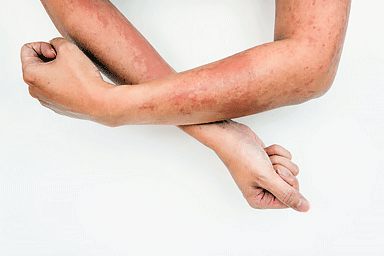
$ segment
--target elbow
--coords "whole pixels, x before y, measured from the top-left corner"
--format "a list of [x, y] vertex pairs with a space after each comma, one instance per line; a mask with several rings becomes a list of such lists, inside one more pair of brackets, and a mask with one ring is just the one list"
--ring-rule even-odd
[[308, 97], [313, 99], [318, 98], [326, 94], [330, 89], [332, 85], [335, 78], [336, 72], [327, 72], [327, 73], [315, 78], [316, 81], [315, 86], [308, 91]]
[[328, 59], [320, 58], [312, 66], [312, 71], [307, 73], [308, 74], [303, 76], [307, 78], [302, 83], [302, 91], [306, 92], [304, 96], [305, 100], [308, 100], [318, 98], [326, 94], [330, 89], [333, 83], [336, 76], [340, 56], [338, 55]]

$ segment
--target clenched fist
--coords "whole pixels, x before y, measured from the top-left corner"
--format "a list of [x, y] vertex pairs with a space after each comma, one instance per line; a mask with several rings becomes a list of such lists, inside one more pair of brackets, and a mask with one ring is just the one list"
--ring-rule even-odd
[[91, 120], [109, 126], [117, 126], [117, 117], [114, 111], [114, 106], [111, 92], [115, 86], [104, 81], [95, 65], [92, 62], [77, 46], [62, 38], [56, 38], [47, 43], [43, 42], [29, 43], [24, 45], [21, 50], [21, 58], [24, 81], [29, 85], [29, 91], [31, 96], [39, 100], [42, 105], [54, 111], [59, 114], [81, 119]]

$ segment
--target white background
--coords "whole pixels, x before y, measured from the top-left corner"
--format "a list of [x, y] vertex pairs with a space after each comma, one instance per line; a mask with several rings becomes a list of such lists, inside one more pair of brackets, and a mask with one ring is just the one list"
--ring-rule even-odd
[[[132, 126], [109, 128], [94, 123], [62, 117], [40, 106], [38, 102], [29, 96], [26, 84], [22, 81], [19, 51], [23, 43], [50, 39], [59, 36], [39, 1], [22, 0], [10, 1], [1, 0], [0, 23], [0, 255], [284, 255], [384, 255], [384, 93], [383, 0], [353, 1], [348, 33], [337, 77], [332, 88], [324, 97], [296, 106], [283, 108], [237, 120], [250, 126], [267, 144], [281, 144], [290, 150], [301, 170], [299, 177], [302, 192], [311, 202], [312, 210], [304, 215], [291, 210], [254, 210], [249, 207], [224, 166], [213, 152], [172, 126]], [[181, 71], [211, 62], [273, 39], [274, 0], [140, 0], [112, 0], [176, 70]]]

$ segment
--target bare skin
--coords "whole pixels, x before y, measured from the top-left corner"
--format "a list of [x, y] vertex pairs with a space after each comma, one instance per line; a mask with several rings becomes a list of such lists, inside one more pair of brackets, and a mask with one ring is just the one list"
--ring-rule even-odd
[[[299, 185], [296, 177], [299, 172], [298, 167], [291, 161], [292, 157], [289, 151], [278, 145], [273, 145], [265, 148], [264, 143], [246, 126], [230, 120], [215, 123], [183, 126], [182, 129], [201, 142], [215, 151], [227, 167], [250, 206], [257, 209], [280, 209], [290, 207], [301, 212], [305, 212], [309, 210], [309, 203], [299, 192]], [[26, 44], [22, 49], [22, 59], [23, 67], [29, 69], [44, 67], [55, 64], [55, 62], [60, 60], [51, 44], [44, 43], [35, 43], [31, 44]], [[69, 43], [63, 39], [56, 39], [51, 42], [56, 49], [60, 47], [58, 44], [63, 43], [72, 49], [74, 55], [83, 53], [77, 47]], [[81, 66], [93, 65], [89, 59], [84, 57], [82, 62], [79, 62]], [[42, 105], [51, 108], [50, 103], [41, 97], [38, 98]], [[95, 77], [100, 76], [94, 65]], [[116, 48], [116, 55], [120, 51]], [[55, 109], [60, 114], [61, 110]], [[30, 87], [31, 95], [33, 89]], [[110, 55], [111, 51], [105, 54]], [[78, 65], [72, 68], [79, 68]]]
[[[111, 79], [120, 84], [133, 80], [138, 83], [145, 82], [158, 77], [175, 73], [157, 53], [122, 15], [110, 3], [98, 7], [111, 16], [110, 20], [117, 21], [120, 27], [103, 26], [98, 28], [98, 36], [91, 38], [82, 34], [75, 43], [92, 42], [88, 47], [81, 47], [89, 53], [93, 49], [91, 54], [99, 58], [91, 58], [101, 65], [102, 69]], [[257, 162], [264, 161], [264, 170], [270, 171], [275, 170], [279, 175], [272, 184], [283, 180], [298, 191], [298, 183], [295, 177], [298, 173], [298, 167], [291, 162], [291, 154], [281, 146], [275, 145], [266, 148], [259, 138], [247, 127], [232, 121], [224, 122], [206, 125], [198, 125], [178, 126], [183, 130], [187, 132], [206, 145], [215, 150], [230, 170], [235, 179], [244, 176], [241, 169], [246, 167], [240, 165], [239, 158], [243, 163], [250, 162], [246, 168], [255, 168], [255, 172], [250, 172], [246, 175], [260, 176], [257, 172]], [[282, 203], [266, 189], [271, 185], [260, 187], [253, 180], [254, 184], [246, 187], [242, 190], [250, 205], [255, 208], [284, 208], [288, 205], [299, 211], [308, 211], [308, 204], [306, 200], [301, 200], [305, 202], [299, 207], [297, 201], [294, 197], [302, 198], [296, 191], [290, 192], [291, 188], [285, 184], [274, 192], [281, 195], [288, 203], [287, 205]], [[56, 52], [47, 44], [28, 44], [23, 48], [24, 64], [35, 62], [35, 66], [56, 58]], [[99, 47], [103, 39], [112, 37], [110, 33], [114, 33], [114, 42], [119, 42], [119, 47], [109, 49], [108, 53]], [[69, 39], [79, 34], [70, 29], [67, 29], [49, 12], [60, 32]], [[258, 154], [260, 160], [252, 159], [254, 155], [236, 150], [228, 155], [228, 149], [234, 149], [241, 146], [243, 141], [252, 147], [253, 154]], [[77, 6], [76, 10], [83, 15], [82, 30], [89, 31], [95, 22], [92, 16], [84, 16], [82, 9]], [[136, 55], [137, 49], [144, 47], [146, 54], [138, 58], [131, 58]], [[62, 114], [63, 108], [67, 115], [71, 110], [62, 106], [54, 111]], [[43, 105], [52, 108], [47, 99], [40, 97], [40, 101]], [[144, 60], [152, 59], [148, 66], [139, 65]], [[125, 58], [121, 58], [121, 49], [130, 49], [125, 51]], [[130, 41], [120, 35], [129, 34]], [[29, 87], [32, 95], [34, 93], [33, 87]], [[228, 143], [223, 143], [223, 139], [227, 139]], [[79, 49], [73, 48], [77, 54]], [[86, 2], [80, 0], [80, 5]], [[84, 66], [88, 61], [84, 59]], [[117, 58], [121, 63], [116, 63]], [[250, 182], [253, 177], [248, 177]], [[292, 194], [292, 198], [286, 196]], [[61, 6], [60, 10], [66, 9]], [[258, 166], [259, 171], [263, 169]], [[46, 6], [47, 10], [52, 9]], [[130, 67], [125, 69], [120, 67]], [[95, 73], [97, 79], [99, 75]]]
[[[31, 94], [36, 97], [46, 106], [60, 113], [80, 118], [89, 119], [113, 126], [123, 123], [186, 123], [204, 121], [220, 120], [222, 114], [239, 116], [254, 111], [259, 112], [271, 108], [290, 104], [307, 99], [316, 94], [312, 89], [317, 88], [319, 94], [323, 93], [322, 89], [332, 82], [336, 69], [346, 25], [349, 7], [349, 1], [342, 1], [338, 3], [316, 4], [316, 0], [312, 2], [312, 8], [306, 3], [299, 1], [277, 1], [276, 35], [276, 42], [251, 49], [222, 61], [178, 75], [169, 76], [165, 79], [159, 80], [155, 83], [148, 82], [135, 87], [117, 87], [123, 89], [116, 92], [116, 88], [101, 82], [94, 67], [86, 63], [73, 47], [66, 43], [56, 41], [52, 43], [56, 50], [57, 58], [48, 65], [42, 65], [24, 60], [24, 78], [29, 85]], [[280, 65], [297, 68], [296, 55], [311, 50], [315, 55], [319, 40], [323, 45], [322, 51], [318, 51], [324, 58], [317, 58], [318, 63], [307, 63], [305, 75], [298, 73], [292, 69], [290, 73], [285, 70], [277, 70], [279, 73], [268, 81], [260, 80], [260, 76], [267, 69], [270, 75], [276, 71], [270, 65], [277, 67]], [[219, 150], [214, 149], [228, 167], [247, 200], [253, 197], [243, 191], [244, 184], [237, 179], [236, 172], [232, 170], [234, 165], [232, 161], [227, 161], [228, 155]], [[116, 97], [128, 92], [129, 88], [130, 107], [137, 107], [139, 111], [132, 109], [128, 119], [126, 114], [128, 102], [119, 102]], [[50, 75], [62, 71], [63, 66], [70, 67], [75, 66], [75, 70], [71, 69], [61, 72], [66, 83], [74, 86], [66, 86]], [[283, 202], [289, 201], [293, 193], [285, 191], [282, 195], [275, 191], [276, 186], [269, 185], [271, 192], [280, 197]], [[328, 36], [328, 42], [322, 35], [321, 30], [328, 27], [333, 26], [331, 31], [340, 30], [335, 38]], [[164, 96], [168, 97], [166, 101], [172, 100], [174, 106], [182, 106], [173, 110], [158, 102]], [[291, 66], [284, 62], [274, 63], [268, 59], [273, 59], [278, 52], [283, 59], [290, 57]], [[259, 173], [257, 182], [251, 186], [257, 188], [266, 180], [270, 180], [271, 175], [263, 175]], [[288, 85], [283, 92], [277, 93], [274, 84], [281, 86], [278, 79], [288, 81]], [[275, 103], [265, 102], [271, 95], [262, 87], [270, 89], [279, 96]], [[316, 40], [312, 37], [307, 25], [318, 25]], [[287, 26], [287, 17], [296, 24], [293, 28], [298, 30], [290, 31], [291, 27]], [[256, 104], [248, 100], [252, 97], [252, 93], [259, 95]], [[76, 15], [67, 18], [67, 20], [74, 20], [72, 30], [76, 30]], [[300, 88], [295, 87], [295, 83], [303, 85], [304, 80], [306, 89], [303, 94]], [[84, 8], [94, 10], [96, 4], [82, 4]], [[335, 15], [325, 21], [323, 15], [330, 12]], [[267, 64], [259, 70], [255, 69], [261, 61]], [[314, 14], [306, 25], [309, 17], [300, 16], [304, 13]], [[326, 47], [328, 43], [334, 43], [333, 51]], [[160, 107], [166, 116], [155, 113]], [[44, 75], [36, 76], [41, 69], [45, 69]], [[275, 44], [281, 40], [286, 42], [283, 49], [281, 44]], [[300, 200], [291, 200], [296, 206], [300, 204]], [[61, 19], [58, 14], [56, 18], [50, 13], [52, 20]], [[216, 104], [215, 99], [222, 100], [224, 104]], [[174, 92], [173, 96], [168, 94], [170, 87]], [[103, 4], [108, 5], [107, 1], [94, 1]], [[98, 17], [106, 27], [105, 19], [100, 19], [99, 12]], [[62, 1], [63, 6], [73, 4]], [[144, 101], [139, 104], [131, 99]], [[197, 134], [194, 127], [190, 134]], [[23, 48], [32, 48], [37, 45], [30, 45]], [[160, 62], [157, 71], [161, 70], [162, 63]], [[298, 12], [292, 12], [293, 7], [297, 10], [302, 9]], [[320, 70], [326, 70], [314, 72], [315, 66]], [[147, 115], [148, 112], [153, 113], [156, 117]], [[55, 89], [48, 85], [54, 82]], [[230, 127], [235, 127], [233, 122], [229, 122]], [[141, 63], [133, 62], [133, 65], [146, 63], [142, 61]], [[294, 95], [289, 93], [293, 86]], [[129, 81], [124, 77], [120, 82]], [[142, 51], [132, 55], [137, 57]], [[288, 31], [291, 37], [284, 36]], [[131, 90], [138, 87], [146, 89]], [[192, 82], [194, 86], [185, 86]], [[240, 87], [232, 87], [236, 84], [240, 84]], [[291, 55], [284, 55], [289, 50]], [[28, 49], [24, 49], [24, 53], [28, 53]], [[228, 101], [223, 100], [227, 95]], [[221, 106], [216, 108], [212, 104]], [[207, 108], [213, 111], [208, 113]], [[229, 109], [223, 108], [225, 104]], [[71, 63], [75, 59], [77, 63]], [[78, 72], [79, 68], [84, 72]], [[208, 89], [207, 84], [212, 85]], [[243, 90], [246, 85], [247, 91]], [[244, 113], [244, 108], [248, 109]], [[104, 107], [101, 111], [100, 106]], [[211, 93], [216, 90], [215, 94]]]
[[[66, 64], [75, 64], [79, 61], [65, 51], [61, 51], [61, 59], [67, 59], [51, 68], [52, 73], [42, 71], [29, 74], [26, 79], [34, 79], [33, 75], [39, 77], [40, 81], [55, 81], [56, 94], [52, 92], [45, 82], [34, 85], [39, 88], [41, 96], [58, 103], [57, 107], [64, 106], [73, 112], [80, 113], [80, 117], [93, 120], [100, 120], [105, 124], [112, 126], [131, 124], [169, 124], [178, 125], [214, 122], [257, 113], [282, 106], [297, 104], [324, 94], [332, 83], [335, 76], [345, 35], [351, 0], [328, 1], [276, 0], [276, 11], [275, 41], [255, 47], [220, 61], [187, 71], [132, 86], [126, 85], [114, 87], [100, 79], [92, 77], [78, 77], [79, 72], [66, 68]], [[58, 29], [69, 28], [78, 33], [97, 34], [96, 27], [111, 26], [122, 27], [119, 15], [113, 20], [106, 19], [108, 12], [94, 12], [100, 7], [109, 6], [108, 1], [76, 1], [64, 0], [59, 3], [46, 3], [47, 8], [51, 13], [53, 20], [60, 20], [62, 26]], [[121, 49], [123, 57], [126, 50], [134, 52], [133, 57], [141, 60], [120, 69], [132, 69], [132, 74], [142, 66], [148, 69], [153, 58], [143, 58], [151, 46]], [[93, 30], [84, 31], [78, 28], [84, 15], [93, 16], [97, 25]], [[89, 89], [93, 87], [101, 88], [91, 94], [93, 100], [79, 106], [74, 102], [74, 95], [80, 98], [89, 97]], [[107, 49], [120, 46], [120, 44], [104, 42], [100, 47]], [[71, 80], [60, 81], [54, 80], [57, 74], [71, 78]], [[68, 83], [75, 84], [81, 83], [80, 90], [67, 86]], [[132, 40], [127, 33], [121, 33], [120, 37], [125, 37], [128, 42]], [[76, 14], [78, 8], [84, 8], [81, 15]], [[93, 67], [82, 73], [92, 73]], [[137, 83], [138, 79], [130, 79], [130, 83]], [[87, 43], [79, 45], [88, 50]], [[97, 93], [108, 96], [101, 98]], [[79, 41], [75, 36], [71, 39]], [[160, 70], [156, 65], [153, 69]], [[111, 111], [105, 111], [106, 106]], [[66, 12], [59, 9], [70, 10]]]

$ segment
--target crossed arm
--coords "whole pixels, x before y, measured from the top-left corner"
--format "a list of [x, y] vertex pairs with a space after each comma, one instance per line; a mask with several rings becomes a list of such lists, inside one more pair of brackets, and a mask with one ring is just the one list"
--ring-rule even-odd
[[[131, 124], [171, 124], [175, 125], [205, 123], [245, 116], [283, 106], [300, 103], [323, 94], [328, 90], [335, 76], [347, 25], [350, 0], [328, 1], [276, 0], [275, 41], [255, 47], [225, 59], [191, 70], [138, 84], [141, 78], [136, 71], [142, 67], [148, 68], [148, 73], [155, 71], [153, 76], [167, 74], [168, 67], [164, 62], [152, 67], [153, 59], [159, 58], [154, 54], [147, 56], [147, 52], [153, 52], [151, 47], [142, 37], [143, 47], [120, 48], [123, 57], [127, 51], [134, 52], [131, 60], [141, 59], [140, 63], [126, 59], [130, 65], [120, 67], [112, 76], [126, 84], [118, 87], [112, 87], [101, 79], [92, 79], [92, 73], [86, 77], [84, 88], [99, 86], [103, 99], [93, 93], [94, 101], [80, 106], [67, 102], [69, 94], [84, 98], [89, 96], [86, 91], [68, 91], [68, 95], [59, 95], [54, 90], [46, 93], [55, 96], [56, 102], [83, 114], [112, 126]], [[95, 38], [98, 28], [104, 26], [121, 28], [123, 17], [114, 17], [109, 20], [108, 12], [100, 11], [99, 5], [110, 6], [104, 1], [83, 2], [63, 1], [53, 4], [54, 1], [45, 1], [53, 20], [60, 21], [59, 29], [64, 35], [68, 30], [73, 31], [68, 36], [82, 47], [93, 53], [92, 45], [79, 38], [86, 36]], [[121, 46], [120, 42], [107, 39], [117, 37], [131, 42], [142, 36], [135, 31], [123, 32], [115, 28], [103, 39], [98, 39], [100, 48], [109, 49]], [[74, 72], [66, 68], [62, 75], [72, 76], [74, 80], [63, 84], [56, 83], [55, 88], [66, 87], [69, 82], [78, 83], [79, 78], [74, 76]], [[86, 29], [81, 26], [84, 16], [94, 17], [94, 26]], [[128, 71], [128, 79], [121, 76], [124, 71]], [[79, 16], [76, 8], [82, 8], [83, 13]], [[106, 105], [110, 111], [105, 112]], [[136, 86], [126, 85], [132, 83]], [[66, 6], [72, 6], [71, 10]]]
[[[42, 1], [59, 31], [67, 38], [77, 43], [80, 47], [91, 55], [92, 60], [101, 60], [100, 67], [106, 71], [113, 80], [121, 84], [141, 84], [134, 86], [123, 86], [115, 87], [102, 81], [97, 71], [71, 46], [59, 40], [51, 41], [57, 51], [50, 53], [43, 44], [40, 54], [48, 58], [56, 58], [55, 62], [44, 66], [45, 75], [36, 76], [36, 69], [31, 65], [24, 65], [24, 76], [30, 87], [31, 94], [37, 97], [45, 105], [57, 111], [77, 117], [91, 119], [111, 126], [132, 123], [184, 124], [219, 120], [255, 113], [283, 105], [294, 104], [323, 93], [329, 86], [335, 74], [345, 31], [349, 5], [349, 1], [342, 1], [338, 4], [330, 3], [317, 5], [314, 0], [315, 11], [307, 4], [300, 1], [277, 1], [276, 42], [254, 48], [221, 61], [177, 75], [122, 15], [107, 1]], [[179, 126], [185, 131], [215, 150], [230, 170], [240, 188], [250, 204], [257, 208], [282, 208], [286, 205], [302, 211], [308, 210], [308, 205], [299, 202], [307, 202], [297, 191], [296, 168], [290, 161], [290, 154], [280, 147], [274, 146], [263, 150], [264, 144], [246, 127], [228, 120], [219, 124]], [[218, 142], [218, 138], [223, 143], [243, 143], [239, 151], [222, 150]], [[301, 16], [306, 7], [321, 16], [327, 14], [325, 18], [312, 15], [310, 19]], [[305, 31], [307, 21], [317, 32], [322, 31], [317, 37]], [[251, 171], [268, 169], [269, 173], [257, 173], [257, 177], [249, 177]], [[278, 177], [273, 169], [266, 153], [270, 154], [273, 167], [279, 166]], [[325, 40], [325, 35], [329, 32], [337, 33]], [[295, 21], [292, 27], [286, 25], [287, 20]], [[233, 161], [238, 154], [244, 161]], [[257, 165], [247, 160], [254, 158]], [[308, 54], [306, 61], [299, 59]], [[168, 77], [158, 80], [151, 80], [164, 76]], [[265, 188], [273, 194], [265, 193]], [[333, 15], [329, 15], [326, 11], [331, 11]], [[54, 83], [54, 88], [48, 85]]]

